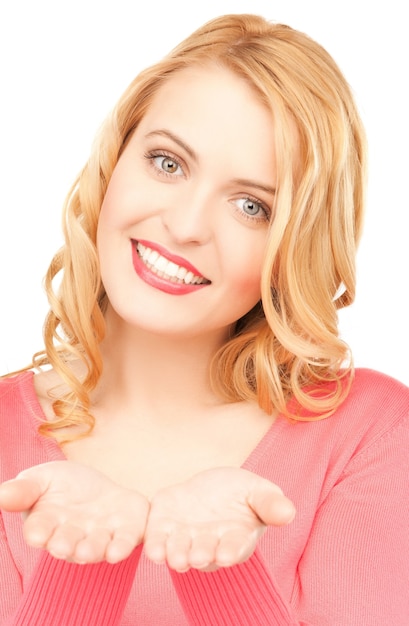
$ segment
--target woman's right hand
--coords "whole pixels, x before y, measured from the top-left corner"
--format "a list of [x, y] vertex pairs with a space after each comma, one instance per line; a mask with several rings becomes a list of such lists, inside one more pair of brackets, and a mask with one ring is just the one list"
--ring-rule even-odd
[[128, 557], [131, 553], [143, 540], [149, 509], [149, 502], [145, 497], [129, 489], [124, 488], [115, 483], [98, 471], [84, 465], [68, 461], [57, 461], [38, 465], [23, 471], [14, 479], [0, 485], [0, 509], [23, 513], [25, 519], [23, 532], [27, 543], [32, 546], [48, 550], [54, 557], [80, 563], [92, 563], [105, 560], [111, 563], [116, 563]]

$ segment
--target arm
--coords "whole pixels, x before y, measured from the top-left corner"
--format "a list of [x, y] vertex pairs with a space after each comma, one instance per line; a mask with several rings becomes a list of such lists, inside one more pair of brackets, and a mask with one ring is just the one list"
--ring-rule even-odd
[[409, 622], [409, 418], [406, 417], [350, 460], [328, 496], [317, 511], [303, 555], [298, 565], [294, 589], [291, 597], [284, 597], [280, 590], [280, 580], [275, 580], [258, 550], [245, 562], [209, 573], [192, 568], [181, 574], [173, 568], [171, 572], [175, 587], [190, 624], [194, 626], [253, 626], [254, 622], [262, 626], [292, 626], [309, 624], [315, 626], [361, 626], [365, 624], [390, 624], [394, 626], [406, 626]]
[[299, 575], [294, 595], [298, 614], [304, 616], [317, 626], [335, 624], [352, 626], [366, 624], [390, 624], [394, 626], [405, 626], [409, 620], [409, 414], [404, 419], [352, 459], [317, 513], [310, 537], [299, 566]]
[[22, 593], [22, 585], [21, 578], [9, 547], [5, 530], [2, 513], [0, 511], [0, 588], [1, 592], [0, 597], [0, 624], [3, 625], [6, 616], [10, 614], [14, 606], [16, 606]]
[[[35, 466], [21, 473], [17, 479], [3, 483], [0, 487], [0, 507], [11, 512], [25, 512], [24, 533], [27, 542], [34, 547], [44, 548], [48, 551], [40, 553], [39, 561], [23, 594], [18, 584], [19, 598], [11, 603], [18, 608], [3, 626], [54, 626], [59, 623], [68, 626], [114, 626], [119, 624], [131, 587], [141, 552], [141, 546], [149, 505], [145, 498], [136, 493], [118, 486], [98, 472], [84, 466], [66, 461]], [[15, 576], [11, 563], [7, 563], [4, 575]], [[86, 561], [87, 565], [78, 564]]]
[[282, 598], [258, 550], [254, 551], [259, 538], [269, 525], [280, 526], [290, 523], [295, 513], [293, 505], [273, 483], [243, 469], [229, 468], [221, 468], [202, 472], [183, 484], [173, 486], [161, 491], [153, 498], [145, 536], [145, 550], [147, 557], [156, 562], [165, 562], [169, 565], [176, 590], [190, 624], [197, 626], [254, 626], [282, 626], [298, 623], [290, 606]]
[[185, 573], [178, 573], [171, 569], [172, 579], [183, 608], [191, 626], [254, 626], [294, 626], [298, 625], [307, 626], [307, 622], [298, 620], [293, 609], [286, 600], [282, 598], [279, 588], [275, 583], [258, 549], [253, 554], [247, 561], [232, 567], [221, 568], [211, 574], [192, 569]]
[[119, 626], [131, 588], [141, 552], [141, 545], [128, 558], [115, 565], [104, 562], [93, 564], [81, 565], [56, 559], [47, 552], [42, 552], [34, 572], [16, 610], [1, 626], [55, 626], [60, 623], [66, 626]]

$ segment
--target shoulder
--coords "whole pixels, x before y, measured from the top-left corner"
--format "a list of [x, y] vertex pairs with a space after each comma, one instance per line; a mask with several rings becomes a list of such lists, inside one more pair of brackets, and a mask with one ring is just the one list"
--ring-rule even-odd
[[359, 407], [361, 413], [370, 412], [374, 411], [378, 415], [391, 416], [399, 414], [407, 414], [409, 411], [409, 388], [403, 383], [385, 374], [369, 369], [357, 369], [346, 404], [352, 406], [356, 409]]
[[388, 397], [391, 393], [401, 395], [404, 397], [409, 397], [409, 387], [396, 379], [388, 375], [375, 370], [364, 368], [356, 368], [353, 386], [353, 390], [360, 392], [358, 393], [366, 392], [377, 395], [385, 395]]
[[20, 374], [0, 379], [0, 482], [12, 478], [25, 468], [53, 460], [62, 460], [64, 457], [55, 441], [39, 434], [38, 429], [39, 424], [44, 421], [45, 417], [36, 392], [35, 381], [36, 377], [32, 371], [27, 371]]
[[26, 391], [29, 390], [33, 382], [33, 372], [29, 371], [26, 371], [13, 376], [8, 376], [0, 378], [0, 408], [3, 408], [8, 405], [14, 406], [23, 400]]
[[[299, 445], [308, 450], [314, 457], [323, 459], [326, 453], [328, 462], [334, 464], [342, 461], [341, 465], [365, 450], [369, 450], [373, 444], [381, 445], [383, 441], [394, 439], [401, 448], [401, 440], [409, 441], [409, 388], [399, 381], [378, 371], [363, 368], [356, 369], [350, 389], [346, 398], [333, 414], [323, 419], [297, 423], [295, 428], [284, 427], [284, 434], [291, 438], [291, 442], [298, 441]], [[323, 386], [324, 391], [329, 387]]]
[[343, 428], [347, 431], [356, 432], [360, 440], [355, 452], [368, 448], [373, 444], [381, 442], [384, 438], [399, 437], [407, 438], [409, 434], [409, 387], [397, 380], [385, 374], [369, 369], [357, 369], [348, 397], [338, 410]]
[[0, 428], [3, 440], [7, 435], [20, 428], [22, 421], [26, 421], [28, 417], [34, 417], [35, 413], [36, 397], [33, 381], [34, 376], [32, 371], [26, 371], [13, 376], [5, 377], [0, 379]]
[[[399, 475], [400, 490], [404, 481], [409, 479], [408, 467], [409, 431], [409, 388], [402, 383], [382, 373], [365, 369], [357, 369], [348, 396], [332, 415], [325, 418], [311, 421], [292, 421], [280, 418], [274, 425], [258, 450], [257, 456], [253, 455], [251, 469], [278, 484], [295, 503], [298, 510], [303, 510], [315, 515], [317, 503], [323, 503], [335, 487], [347, 476], [358, 483], [368, 474], [368, 481], [373, 480], [374, 490], [381, 485], [386, 489], [391, 483], [391, 476]], [[325, 385], [323, 391], [329, 388]]]
[[0, 481], [6, 480], [13, 477], [22, 469], [21, 463], [24, 458], [26, 449], [26, 442], [35, 431], [32, 416], [33, 399], [30, 395], [34, 394], [33, 383], [33, 373], [27, 371], [14, 376], [7, 377], [0, 379]]

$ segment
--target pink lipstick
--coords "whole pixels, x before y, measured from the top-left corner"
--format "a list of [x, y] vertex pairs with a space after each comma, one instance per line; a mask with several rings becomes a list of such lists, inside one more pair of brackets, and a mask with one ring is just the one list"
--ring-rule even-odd
[[131, 240], [132, 248], [132, 257], [134, 268], [138, 276], [148, 284], [153, 287], [172, 295], [185, 295], [196, 291], [210, 284], [210, 281], [203, 276], [190, 262], [183, 258], [173, 254], [158, 244], [147, 240]]

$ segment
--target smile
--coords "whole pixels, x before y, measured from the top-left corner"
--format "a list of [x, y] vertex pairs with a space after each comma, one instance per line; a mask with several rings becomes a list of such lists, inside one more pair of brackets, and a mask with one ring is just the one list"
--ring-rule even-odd
[[152, 272], [162, 279], [168, 280], [173, 283], [187, 285], [195, 285], [210, 284], [209, 280], [202, 276], [194, 273], [189, 269], [170, 260], [163, 256], [156, 250], [151, 249], [140, 242], [135, 242], [137, 254], [146, 267]]

